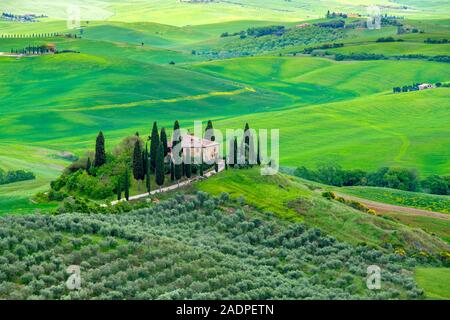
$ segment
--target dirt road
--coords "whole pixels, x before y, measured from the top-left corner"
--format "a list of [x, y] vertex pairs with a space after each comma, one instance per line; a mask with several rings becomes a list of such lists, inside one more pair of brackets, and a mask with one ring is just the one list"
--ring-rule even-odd
[[357, 201], [376, 211], [381, 213], [390, 212], [401, 212], [410, 214], [414, 215], [427, 216], [446, 220], [450, 220], [450, 215], [442, 213], [425, 210], [413, 208], [394, 205], [373, 201], [357, 197], [339, 193], [334, 192], [336, 195], [345, 198], [343, 199], [353, 200]]

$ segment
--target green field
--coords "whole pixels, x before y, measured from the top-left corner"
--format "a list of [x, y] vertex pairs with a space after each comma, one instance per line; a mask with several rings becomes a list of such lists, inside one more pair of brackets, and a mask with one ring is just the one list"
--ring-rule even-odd
[[418, 268], [415, 272], [415, 276], [416, 280], [421, 287], [425, 290], [426, 297], [430, 299], [437, 300], [450, 300], [450, 268]]
[[[32, 12], [39, 14], [45, 14], [54, 19], [65, 19], [67, 15], [66, 11], [68, 4], [81, 6], [81, 15], [83, 20], [107, 20], [133, 22], [149, 21], [181, 26], [188, 25], [196, 25], [221, 22], [251, 19], [258, 20], [296, 21], [302, 19], [308, 19], [320, 17], [330, 8], [337, 12], [354, 12], [365, 13], [366, 11], [363, 5], [384, 5], [389, 13], [401, 16], [437, 18], [446, 17], [449, 7], [447, 1], [435, 0], [431, 5], [418, 1], [403, 0], [398, 2], [384, 0], [380, 1], [371, 0], [367, 1], [354, 0], [350, 1], [342, 0], [332, 0], [325, 3], [312, 0], [305, 0], [300, 3], [294, 2], [282, 2], [275, 0], [260, 1], [256, 0], [242, 0], [238, 3], [221, 1], [203, 4], [161, 0], [133, 0], [122, 3], [111, 0], [80, 0], [74, 1], [62, 0], [54, 1], [48, 0], [36, 2], [28, 0], [4, 0], [0, 9], [7, 11], [13, 11], [20, 14]], [[409, 5], [415, 10], [403, 10], [400, 5]]]
[[[419, 82], [449, 81], [449, 64], [424, 61], [354, 61], [338, 62], [324, 58], [264, 56], [204, 62], [205, 57], [191, 54], [191, 50], [205, 43], [218, 41], [220, 33], [237, 31], [253, 26], [249, 20], [214, 24], [183, 27], [137, 22], [132, 23], [96, 21], [86, 26], [83, 38], [0, 39], [0, 52], [45, 43], [55, 43], [59, 49], [81, 52], [19, 59], [0, 57], [0, 96], [3, 102], [0, 107], [1, 119], [0, 144], [17, 148], [24, 142], [33, 147], [49, 149], [53, 152], [70, 151], [80, 156], [93, 147], [94, 138], [99, 130], [104, 130], [110, 149], [124, 137], [135, 132], [148, 133], [153, 121], [170, 128], [175, 119], [179, 119], [184, 127], [191, 127], [194, 120], [214, 120], [216, 128], [239, 128], [247, 121], [255, 128], [279, 128], [281, 133], [281, 165], [290, 167], [328, 162], [336, 162], [347, 168], [375, 169], [384, 164], [416, 168], [423, 174], [447, 174], [450, 166], [448, 148], [448, 89], [391, 95], [392, 87]], [[8, 162], [27, 161], [27, 168], [40, 165], [33, 158], [17, 152], [9, 156]], [[39, 175], [35, 183], [42, 189], [59, 173], [55, 169], [50, 176]], [[414, 45], [444, 52], [449, 45], [425, 45], [416, 39]], [[49, 25], [64, 27], [60, 22], [41, 22], [43, 32], [50, 32]], [[361, 44], [342, 48], [365, 48], [367, 35], [361, 32]], [[22, 190], [24, 200], [32, 196], [35, 189]], [[274, 24], [268, 21], [258, 21], [255, 26]], [[28, 35], [27, 24], [21, 24], [21, 31]], [[390, 44], [374, 44], [379, 47], [384, 46], [387, 53]], [[17, 25], [8, 21], [0, 24]], [[1, 167], [10, 165], [2, 161]]]
[[450, 213], [450, 197], [434, 195], [416, 192], [410, 192], [385, 188], [369, 187], [346, 187], [339, 190], [344, 193], [371, 200], [386, 203], [402, 206], [416, 208], [433, 211], [446, 213]]

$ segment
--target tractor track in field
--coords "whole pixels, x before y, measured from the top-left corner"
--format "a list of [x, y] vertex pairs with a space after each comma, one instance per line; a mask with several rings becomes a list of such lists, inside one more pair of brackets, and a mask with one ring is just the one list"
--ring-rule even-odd
[[132, 108], [141, 106], [145, 104], [170, 103], [175, 103], [185, 101], [191, 101], [207, 99], [207, 98], [219, 96], [232, 96], [237, 95], [249, 92], [254, 94], [257, 90], [247, 86], [240, 89], [229, 91], [218, 91], [195, 95], [189, 96], [183, 96], [174, 98], [158, 99], [152, 99], [120, 104], [112, 104], [104, 105], [89, 107], [85, 107], [65, 109], [54, 109], [50, 111], [65, 112], [71, 112], [88, 111], [109, 109]]

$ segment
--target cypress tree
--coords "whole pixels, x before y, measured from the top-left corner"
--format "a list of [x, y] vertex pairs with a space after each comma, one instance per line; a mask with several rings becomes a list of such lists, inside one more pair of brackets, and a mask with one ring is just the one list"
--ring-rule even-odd
[[257, 146], [257, 163], [259, 167], [261, 164], [260, 146], [260, 141], [258, 137]]
[[130, 183], [130, 179], [128, 169], [126, 169], [125, 174], [124, 181], [125, 197], [128, 202], [129, 199]]
[[154, 122], [151, 135], [150, 156], [150, 165], [152, 172], [155, 172], [156, 166], [156, 159], [159, 145], [160, 141], [158, 130], [156, 121]]
[[246, 123], [244, 131], [244, 144], [242, 147], [244, 155], [244, 160], [246, 165], [248, 165], [250, 161], [250, 130], [249, 125], [250, 124]]
[[90, 174], [90, 170], [92, 165], [90, 157], [88, 157], [86, 165], [86, 171], [89, 175]]
[[168, 154], [168, 141], [166, 133], [165, 128], [162, 128], [161, 131], [161, 142], [163, 146], [164, 150], [164, 156], [165, 158]]
[[133, 174], [134, 178], [138, 181], [138, 191], [140, 188], [140, 183], [145, 177], [145, 172], [144, 168], [142, 152], [140, 142], [139, 140], [136, 140], [134, 148], [133, 157]]
[[98, 168], [99, 167], [100, 167], [106, 163], [105, 143], [105, 141], [104, 136], [102, 132], [103, 131], [100, 131], [97, 137], [96, 142], [95, 157], [94, 162], [94, 166]]
[[147, 143], [144, 151], [142, 155], [143, 159], [143, 163], [144, 173], [146, 173], [147, 169], [147, 168], [149, 165], [149, 159], [148, 146]]
[[117, 193], [117, 200], [120, 201], [122, 197], [122, 188], [120, 178], [119, 180], [118, 178], [116, 187]]
[[174, 180], [175, 182], [175, 169], [174, 164], [172, 158], [170, 158], [170, 174], [172, 183]]
[[156, 162], [156, 182], [160, 189], [161, 191], [161, 189], [164, 184], [165, 177], [164, 166], [164, 148], [162, 144], [160, 144], [157, 151]]
[[150, 167], [148, 162], [147, 161], [146, 170], [146, 176], [145, 174], [146, 180], [146, 189], [149, 194], [151, 191], [151, 172]]

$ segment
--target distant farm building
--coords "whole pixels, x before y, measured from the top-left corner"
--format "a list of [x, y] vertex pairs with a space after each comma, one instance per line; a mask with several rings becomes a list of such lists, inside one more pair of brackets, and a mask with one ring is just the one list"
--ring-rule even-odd
[[435, 88], [436, 87], [432, 84], [424, 83], [419, 85], [418, 86], [419, 90], [423, 90]]
[[304, 28], [309, 26], [312, 24], [307, 23], [303, 23], [303, 24], [296, 25], [296, 28], [301, 28], [299, 29]]
[[[189, 155], [194, 159], [201, 159], [203, 153], [203, 162], [211, 162], [218, 158], [219, 154], [219, 149], [220, 143], [216, 142], [205, 139], [199, 138], [195, 136], [190, 134], [186, 134], [181, 137], [181, 145], [184, 156]], [[171, 153], [172, 151], [172, 146], [169, 141], [169, 147]]]
[[45, 44], [45, 48], [51, 53], [56, 53], [57, 49], [55, 44], [51, 43], [46, 45]]

